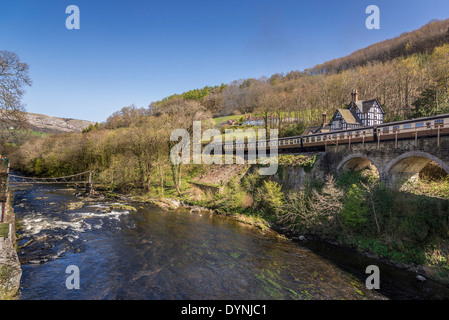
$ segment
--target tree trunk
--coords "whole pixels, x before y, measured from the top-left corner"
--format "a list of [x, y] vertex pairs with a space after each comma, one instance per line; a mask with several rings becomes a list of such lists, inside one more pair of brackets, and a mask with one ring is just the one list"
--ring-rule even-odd
[[146, 172], [146, 188], [149, 193], [151, 190], [151, 169], [148, 165]]
[[177, 166], [181, 166], [179, 165], [171, 164], [171, 165], [173, 180], [174, 185], [175, 189], [179, 196], [181, 196], [180, 187], [179, 189], [178, 180], [178, 170]]
[[160, 181], [161, 194], [163, 197], [164, 193], [164, 178], [161, 164], [159, 162], [158, 167], [159, 167]]
[[173, 181], [175, 189], [179, 196], [181, 195], [181, 189], [180, 191], [181, 183], [181, 164], [176, 165], [174, 164], [171, 165], [172, 169]]
[[178, 166], [178, 188], [182, 187], [181, 186], [182, 180], [181, 168], [182, 164], [181, 162]]

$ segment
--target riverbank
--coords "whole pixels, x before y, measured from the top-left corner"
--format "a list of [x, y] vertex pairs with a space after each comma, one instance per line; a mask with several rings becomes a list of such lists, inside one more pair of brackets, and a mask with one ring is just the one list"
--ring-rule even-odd
[[390, 260], [379, 256], [369, 251], [361, 250], [357, 248], [335, 240], [327, 238], [323, 238], [319, 236], [311, 234], [305, 234], [293, 231], [285, 227], [277, 225], [273, 225], [272, 227], [274, 231], [278, 232], [284, 235], [290, 240], [297, 241], [306, 246], [308, 242], [320, 243], [341, 249], [342, 250], [356, 254], [368, 259], [374, 260], [382, 264], [390, 266], [395, 269], [413, 274], [417, 282], [425, 281], [429, 279], [436, 281], [444, 285], [448, 284], [437, 280], [433, 278], [427, 272], [424, 266], [420, 265], [403, 263]]
[[[205, 212], [229, 217], [243, 223], [253, 226], [266, 233], [275, 234], [280, 237], [296, 242], [305, 247], [310, 248], [313, 252], [317, 251], [317, 243], [322, 243], [318, 247], [330, 246], [367, 259], [372, 264], [380, 264], [389, 266], [399, 272], [407, 273], [408, 281], [415, 285], [425, 282], [436, 282], [446, 286], [444, 282], [439, 281], [426, 271], [425, 266], [409, 263], [411, 264], [402, 263], [390, 260], [365, 250], [361, 250], [341, 242], [311, 234], [307, 234], [294, 231], [286, 227], [266, 220], [261, 217], [242, 214], [243, 213], [230, 212], [211, 207], [197, 205], [195, 201], [188, 201], [175, 198], [161, 197], [149, 197], [142, 195], [127, 195], [110, 192], [103, 196], [100, 192], [92, 198], [91, 196], [79, 197], [89, 201], [109, 199], [112, 201], [118, 201], [125, 208], [132, 211], [133, 205], [144, 204], [150, 204], [155, 205], [165, 210], [174, 210], [182, 208], [198, 214]], [[351, 268], [351, 262], [334, 257], [332, 258], [337, 264]], [[356, 270], [360, 278], [367, 278], [362, 269], [358, 268], [361, 270]], [[324, 251], [322, 252], [316, 252], [326, 258], [333, 256]]]

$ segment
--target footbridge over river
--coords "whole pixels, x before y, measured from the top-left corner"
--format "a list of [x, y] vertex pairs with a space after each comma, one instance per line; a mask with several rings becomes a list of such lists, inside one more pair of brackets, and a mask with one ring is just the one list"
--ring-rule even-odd
[[442, 136], [440, 137], [421, 137], [414, 139], [407, 139], [377, 142], [379, 141], [374, 141], [348, 145], [327, 144], [325, 152], [321, 153], [320, 161], [317, 162], [313, 170], [315, 176], [321, 176], [338, 173], [347, 170], [360, 170], [373, 166], [378, 170], [380, 178], [387, 186], [394, 188], [398, 188], [408, 181], [418, 178], [419, 173], [429, 162], [433, 161], [443, 168], [449, 174], [449, 136]]

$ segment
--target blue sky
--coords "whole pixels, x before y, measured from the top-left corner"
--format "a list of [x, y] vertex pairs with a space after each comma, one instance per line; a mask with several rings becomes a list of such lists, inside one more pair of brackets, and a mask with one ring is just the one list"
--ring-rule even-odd
[[[341, 1], [329, 0], [299, 1], [231, 0], [223, 1], [79, 0], [0, 0], [0, 50], [15, 51], [23, 61], [29, 64], [33, 86], [28, 88], [23, 100], [28, 111], [56, 116], [102, 122], [112, 113], [127, 105], [134, 104], [141, 107], [175, 93], [252, 77], [270, 76], [274, 73], [305, 69], [328, 60], [340, 57], [371, 44], [417, 29], [431, 20], [449, 18], [449, 0], [410, 1], [398, 0], [359, 0]], [[380, 8], [380, 30], [369, 30], [365, 28], [366, 7], [373, 4]], [[80, 30], [68, 30], [65, 25], [67, 5], [77, 5], [80, 10]]]

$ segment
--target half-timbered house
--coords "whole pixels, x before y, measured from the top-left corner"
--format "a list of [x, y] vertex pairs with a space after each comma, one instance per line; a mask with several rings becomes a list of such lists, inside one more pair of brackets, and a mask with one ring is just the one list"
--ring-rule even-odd
[[331, 130], [339, 130], [348, 129], [366, 126], [372, 126], [382, 124], [385, 113], [380, 103], [377, 99], [367, 100], [358, 100], [358, 94], [356, 89], [351, 93], [352, 99], [347, 108], [343, 109], [337, 109], [330, 123]]
[[358, 100], [358, 94], [357, 90], [353, 90], [351, 94], [352, 99], [346, 108], [341, 108], [336, 110], [328, 125], [326, 122], [326, 114], [323, 112], [323, 122], [320, 126], [310, 127], [306, 129], [303, 135], [321, 133], [330, 131], [350, 129], [361, 127], [378, 125], [383, 123], [383, 119], [385, 113], [380, 103], [377, 99], [367, 100]]

